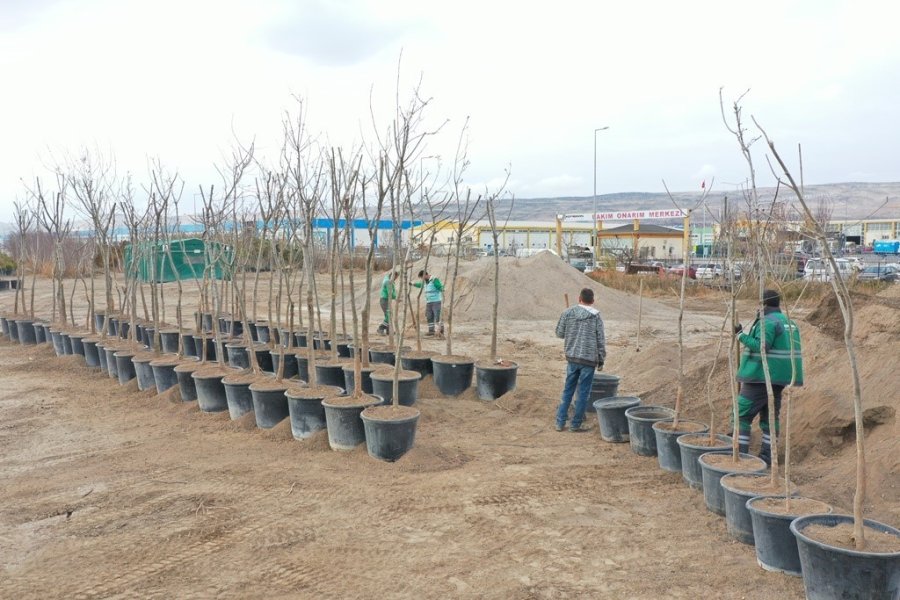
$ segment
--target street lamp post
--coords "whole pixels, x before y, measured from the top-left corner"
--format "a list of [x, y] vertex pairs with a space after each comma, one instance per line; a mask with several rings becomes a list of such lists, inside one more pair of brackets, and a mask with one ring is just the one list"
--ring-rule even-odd
[[599, 255], [597, 223], [596, 212], [597, 214], [597, 192], [596, 188], [597, 178], [597, 132], [609, 129], [608, 125], [600, 128], [594, 128], [594, 149], [593, 172], [593, 196], [592, 219], [592, 240], [594, 248], [593, 254], [595, 265]]

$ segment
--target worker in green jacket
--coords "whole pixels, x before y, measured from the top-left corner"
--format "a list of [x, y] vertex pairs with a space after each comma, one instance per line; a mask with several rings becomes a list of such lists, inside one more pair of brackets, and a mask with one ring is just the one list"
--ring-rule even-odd
[[754, 322], [748, 333], [744, 333], [741, 324], [736, 325], [734, 332], [743, 347], [737, 378], [740, 383], [740, 390], [738, 398], [740, 452], [749, 452], [751, 425], [754, 418], [759, 415], [762, 434], [760, 456], [767, 464], [771, 463], [771, 434], [769, 424], [768, 400], [761, 348], [765, 343], [766, 357], [774, 396], [775, 430], [774, 435], [778, 436], [780, 407], [783, 389], [788, 385], [803, 385], [803, 373], [799, 330], [794, 322], [788, 319], [780, 310], [780, 296], [776, 290], [765, 290], [763, 296], [763, 316]]
[[400, 273], [396, 271], [391, 271], [383, 277], [380, 295], [380, 306], [384, 315], [384, 319], [377, 329], [378, 333], [387, 335], [389, 333], [390, 313], [390, 301], [397, 298], [395, 283]]
[[428, 326], [427, 336], [431, 336], [435, 335], [435, 329], [437, 325], [440, 336], [444, 334], [444, 327], [441, 321], [441, 312], [443, 292], [444, 287], [441, 281], [436, 277], [432, 277], [424, 270], [420, 270], [418, 274], [419, 281], [410, 284], [418, 288], [424, 287], [426, 306], [425, 314]]

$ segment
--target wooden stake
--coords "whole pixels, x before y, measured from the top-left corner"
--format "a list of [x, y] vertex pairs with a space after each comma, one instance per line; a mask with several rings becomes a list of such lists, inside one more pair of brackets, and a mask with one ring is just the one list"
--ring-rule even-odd
[[639, 301], [638, 320], [637, 325], [636, 348], [636, 352], [640, 352], [640, 336], [641, 330], [642, 308], [643, 279], [640, 279], [639, 284]]
[[570, 306], [568, 294], [566, 293], [564, 293], [564, 299], [566, 308], [568, 308]]

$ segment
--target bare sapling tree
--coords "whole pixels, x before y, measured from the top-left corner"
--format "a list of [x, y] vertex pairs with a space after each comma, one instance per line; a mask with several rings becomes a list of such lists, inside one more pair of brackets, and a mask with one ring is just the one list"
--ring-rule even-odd
[[[100, 255], [103, 269], [105, 298], [104, 317], [101, 326], [101, 339], [105, 339], [108, 329], [108, 321], [116, 309], [115, 300], [113, 295], [112, 246], [111, 234], [114, 226], [117, 205], [113, 191], [115, 176], [112, 161], [107, 159], [101, 152], [84, 149], [76, 159], [69, 161], [67, 177], [74, 196], [76, 209], [90, 224]], [[96, 311], [96, 302], [93, 277], [92, 276], [90, 301], [91, 311], [91, 333], [95, 332], [95, 322], [93, 315]]]
[[681, 208], [669, 190], [664, 180], [663, 185], [670, 200], [677, 210], [681, 211], [684, 216], [685, 227], [684, 238], [682, 245], [682, 253], [683, 269], [681, 277], [679, 296], [678, 335], [678, 356], [679, 372], [673, 422], [671, 426], [673, 431], [677, 431], [683, 407], [685, 382], [683, 322], [687, 280], [689, 276], [691, 255], [689, 241], [689, 232], [687, 231], [693, 211], [704, 204], [714, 185], [714, 178], [708, 186], [704, 187], [702, 194], [694, 206], [686, 210]]
[[52, 268], [52, 278], [54, 282], [54, 299], [51, 320], [55, 320], [58, 308], [61, 323], [65, 326], [67, 322], [66, 300], [64, 287], [65, 267], [66, 263], [63, 248], [72, 231], [74, 223], [65, 213], [68, 184], [66, 178], [61, 172], [56, 171], [57, 191], [52, 194], [52, 198], [48, 198], [38, 177], [35, 181], [35, 187], [29, 190], [35, 202], [38, 213], [38, 221], [42, 227], [53, 241], [54, 246]]
[[824, 227], [817, 222], [803, 190], [776, 149], [774, 143], [754, 117], [754, 123], [761, 133], [778, 166], [777, 178], [791, 189], [799, 203], [804, 214], [812, 226], [815, 237], [822, 247], [822, 251], [833, 272], [830, 282], [844, 322], [844, 340], [850, 369], [853, 394], [857, 459], [856, 488], [853, 501], [853, 542], [857, 550], [863, 550], [866, 546], [863, 511], [866, 493], [865, 437], [862, 394], [859, 369], [853, 337], [854, 321], [854, 308], [849, 288], [838, 267], [830, 247]]
[[467, 153], [468, 145], [468, 117], [461, 131], [453, 164], [451, 186], [451, 210], [454, 214], [455, 220], [455, 227], [453, 245], [453, 269], [450, 278], [450, 298], [445, 310], [447, 314], [446, 319], [446, 341], [445, 352], [448, 357], [452, 355], [453, 320], [458, 283], [459, 265], [466, 237], [477, 220], [474, 216], [481, 205], [482, 196], [478, 195], [474, 199], [471, 188], [462, 189], [465, 173], [470, 163]]
[[491, 363], [497, 362], [497, 343], [500, 288], [500, 270], [499, 239], [502, 231], [508, 221], [514, 205], [514, 197], [510, 198], [509, 208], [502, 223], [498, 218], [497, 211], [498, 199], [503, 195], [511, 173], [507, 167], [504, 180], [497, 190], [491, 192], [486, 189], [484, 198], [486, 215], [491, 232], [494, 268], [494, 290], [492, 308], [492, 329], [490, 351], [490, 359]]
[[[183, 356], [184, 351], [183, 340], [183, 287], [181, 271], [174, 258], [174, 244], [177, 240], [173, 236], [173, 231], [177, 234], [180, 230], [180, 223], [179, 204], [184, 187], [184, 183], [177, 174], [166, 171], [159, 160], [151, 161], [151, 180], [150, 197], [164, 209], [162, 220], [161, 237], [164, 256], [160, 260], [165, 261], [169, 268], [175, 281], [177, 290], [175, 324], [178, 339], [176, 354], [179, 359]], [[187, 254], [184, 240], [178, 239], [181, 250], [181, 262], [193, 265]], [[164, 308], [165, 299], [161, 289], [160, 296], [160, 302]], [[174, 222], [170, 222], [169, 212], [170, 206], [174, 216]], [[154, 337], [161, 336], [158, 324]], [[165, 270], [160, 264], [160, 271], [165, 274]]]
[[755, 166], [750, 146], [759, 138], [748, 138], [748, 133], [742, 122], [742, 109], [740, 103], [747, 92], [742, 95], [732, 104], [733, 126], [725, 115], [724, 102], [720, 88], [720, 108], [725, 126], [737, 141], [748, 169], [748, 200], [750, 207], [748, 220], [751, 224], [751, 243], [755, 249], [758, 287], [758, 317], [760, 325], [760, 359], [763, 371], [767, 396], [768, 424], [770, 434], [771, 472], [771, 485], [776, 486], [778, 479], [779, 468], [778, 461], [778, 449], [777, 416], [774, 393], [768, 361], [768, 350], [765, 340], [766, 325], [764, 301], [763, 297], [767, 278], [765, 243], [766, 233], [763, 223], [764, 212], [761, 210]]
[[[13, 204], [14, 208], [14, 216], [16, 231], [16, 239], [14, 248], [17, 271], [14, 305], [14, 314], [19, 315], [20, 297], [22, 310], [26, 311], [25, 300], [25, 284], [26, 266], [29, 258], [28, 241], [32, 226], [35, 220], [35, 214], [26, 202], [15, 201]], [[36, 271], [37, 266], [33, 259], [31, 268]]]
[[122, 213], [123, 221], [129, 236], [131, 252], [130, 261], [126, 267], [126, 286], [125, 295], [129, 300], [129, 321], [128, 336], [133, 345], [137, 345], [137, 321], [138, 317], [137, 306], [137, 300], [138, 290], [141, 285], [141, 262], [144, 258], [144, 244], [142, 244], [142, 237], [145, 231], [149, 213], [149, 208], [142, 213], [136, 208], [133, 188], [130, 175], [126, 175], [119, 192], [119, 198], [117, 203]]
[[214, 184], [205, 190], [201, 185], [200, 190], [202, 205], [202, 221], [204, 229], [205, 254], [207, 262], [206, 269], [211, 272], [213, 303], [213, 329], [215, 333], [216, 359], [220, 366], [224, 366], [224, 332], [220, 331], [219, 322], [225, 300], [224, 289], [216, 284], [216, 273], [221, 271], [223, 281], [227, 274], [222, 266], [230, 260], [229, 255], [233, 251], [226, 242], [227, 238], [226, 225], [232, 213], [231, 208], [233, 204], [239, 201], [242, 180], [253, 160], [254, 146], [252, 142], [247, 148], [236, 143], [224, 167], [217, 168], [224, 188], [217, 196]]
[[[338, 177], [342, 191], [341, 199], [343, 206], [345, 238], [349, 248], [350, 259], [348, 273], [350, 294], [352, 329], [354, 380], [353, 398], [360, 399], [363, 393], [362, 384], [362, 354], [359, 350], [360, 318], [357, 309], [357, 303], [353, 262], [354, 254], [352, 230], [358, 202], [364, 202], [361, 167], [362, 155], [354, 155], [348, 163], [339, 152]], [[365, 296], [369, 297], [368, 288]]]

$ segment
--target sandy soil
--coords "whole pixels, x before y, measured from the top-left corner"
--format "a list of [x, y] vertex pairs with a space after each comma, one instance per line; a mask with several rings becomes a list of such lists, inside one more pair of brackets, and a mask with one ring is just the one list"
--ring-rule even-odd
[[[394, 465], [369, 459], [363, 447], [349, 453], [331, 452], [323, 433], [303, 443], [292, 439], [286, 423], [265, 432], [228, 419], [228, 413], [201, 414], [195, 406], [125, 388], [83, 366], [77, 357], [56, 358], [49, 347], [26, 348], [0, 340], [0, 566], [0, 598], [449, 598], [803, 598], [801, 580], [760, 570], [752, 548], [729, 540], [723, 520], [705, 509], [702, 495], [621, 444], [602, 443], [596, 429], [586, 434], [556, 433], [551, 426], [565, 365], [552, 331], [562, 301], [555, 297], [553, 311], [542, 319], [501, 320], [500, 355], [520, 363], [519, 389], [495, 403], [482, 403], [470, 394], [458, 399], [441, 398], [427, 379], [420, 387], [421, 419], [415, 448]], [[677, 363], [674, 329], [677, 312], [670, 302], [645, 303], [641, 351], [635, 352], [634, 300], [609, 291], [618, 308], [607, 319], [610, 350], [607, 371], [623, 375], [620, 394], [647, 395], [646, 403], [672, 404]], [[693, 415], [707, 415], [701, 390], [710, 348], [714, 354], [720, 318], [705, 308], [686, 317]], [[812, 441], [822, 425], [810, 420], [805, 461], [795, 468], [803, 491], [815, 496], [834, 486], [829, 463], [848, 468], [848, 439], [829, 439], [828, 456]], [[871, 475], [882, 494], [869, 500], [871, 514], [895, 522], [899, 514], [894, 459], [887, 455], [885, 470]], [[480, 357], [486, 345], [489, 323], [461, 320], [454, 350]], [[869, 437], [895, 445], [896, 419], [882, 415]], [[846, 482], [823, 498], [849, 508]], [[38, 312], [49, 307], [49, 286], [41, 281]], [[441, 342], [428, 340], [424, 349], [443, 350]], [[821, 340], [812, 342], [817, 352], [827, 351]]]

